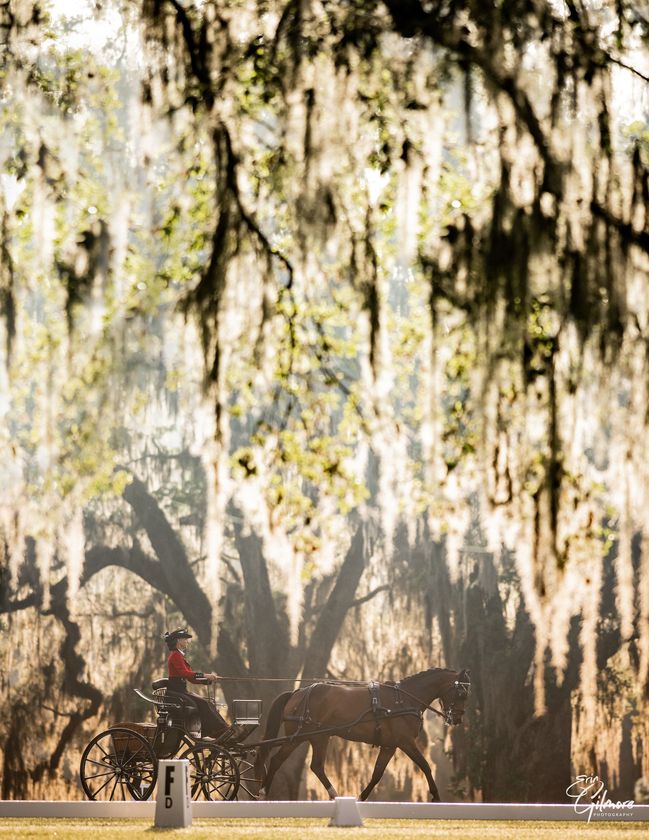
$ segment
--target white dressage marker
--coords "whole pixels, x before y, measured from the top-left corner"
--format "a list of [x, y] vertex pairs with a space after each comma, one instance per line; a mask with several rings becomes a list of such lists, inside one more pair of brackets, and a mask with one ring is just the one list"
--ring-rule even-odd
[[363, 825], [363, 820], [360, 813], [356, 797], [336, 797], [334, 801], [334, 812], [328, 826], [348, 827]]
[[189, 762], [185, 760], [160, 760], [159, 764], [155, 816], [155, 827], [186, 827], [192, 825], [192, 814], [189, 777]]

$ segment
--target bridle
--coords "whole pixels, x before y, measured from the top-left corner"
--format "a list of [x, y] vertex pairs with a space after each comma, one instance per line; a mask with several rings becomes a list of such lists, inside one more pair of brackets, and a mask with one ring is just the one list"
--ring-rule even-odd
[[455, 704], [465, 700], [469, 695], [471, 687], [471, 683], [457, 680], [453, 682], [453, 696], [448, 704], [444, 697], [440, 697], [442, 705], [442, 712], [437, 711], [444, 719], [448, 725], [455, 725], [453, 718], [455, 710]]
[[428, 710], [433, 712], [442, 718], [447, 725], [456, 725], [453, 717], [455, 710], [455, 705], [469, 696], [471, 686], [470, 682], [455, 680], [452, 686], [453, 691], [453, 695], [449, 703], [442, 695], [440, 698], [442, 705], [442, 711], [431, 705], [426, 703], [406, 690], [398, 683], [398, 691], [416, 701], [422, 707], [422, 712]]

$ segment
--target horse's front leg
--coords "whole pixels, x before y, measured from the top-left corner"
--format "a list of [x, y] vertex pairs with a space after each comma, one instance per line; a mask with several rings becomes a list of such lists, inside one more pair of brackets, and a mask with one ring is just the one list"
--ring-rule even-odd
[[441, 800], [430, 766], [424, 756], [416, 745], [414, 741], [411, 741], [399, 746], [405, 754], [424, 772], [428, 783], [431, 801], [438, 802]]
[[297, 740], [296, 741], [284, 743], [278, 751], [273, 756], [270, 762], [268, 770], [263, 779], [261, 787], [258, 794], [258, 798], [263, 799], [267, 797], [269, 793], [273, 778], [279, 768], [295, 749], [299, 746], [301, 742]]
[[325, 770], [325, 763], [328, 745], [330, 737], [329, 735], [312, 738], [310, 739], [312, 751], [311, 769], [321, 782], [327, 791], [330, 799], [335, 799], [337, 793], [331, 782], [327, 776]]
[[388, 746], [383, 746], [380, 749], [375, 765], [372, 776], [370, 781], [360, 795], [360, 800], [365, 801], [371, 792], [381, 779], [388, 764], [396, 751], [396, 747]]

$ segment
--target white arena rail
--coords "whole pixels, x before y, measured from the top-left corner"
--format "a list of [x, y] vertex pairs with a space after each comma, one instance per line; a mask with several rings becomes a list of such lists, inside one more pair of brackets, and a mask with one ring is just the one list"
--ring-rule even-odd
[[[363, 819], [530, 820], [587, 821], [588, 813], [577, 813], [573, 804], [464, 803], [361, 802], [357, 802], [358, 811]], [[0, 818], [14, 817], [33, 818], [137, 818], [154, 820], [155, 801], [137, 802], [118, 802], [7, 800], [0, 802]], [[249, 819], [281, 817], [333, 819], [338, 804], [334, 801], [260, 801], [206, 802], [192, 802], [192, 816], [196, 818], [234, 818]], [[649, 805], [635, 805], [622, 809], [608, 808], [601, 812], [594, 810], [591, 821], [649, 821]]]

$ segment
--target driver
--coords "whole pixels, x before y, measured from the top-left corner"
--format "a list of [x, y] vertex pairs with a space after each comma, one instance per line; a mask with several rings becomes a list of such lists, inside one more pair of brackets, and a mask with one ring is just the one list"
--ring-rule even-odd
[[185, 657], [185, 651], [192, 636], [185, 628], [180, 628], [170, 632], [166, 632], [163, 638], [170, 652], [168, 658], [169, 691], [189, 699], [196, 705], [201, 721], [201, 733], [203, 737], [218, 737], [228, 728], [228, 724], [219, 713], [214, 704], [202, 697], [187, 690], [187, 680], [194, 684], [207, 683], [214, 683], [219, 677], [213, 673], [204, 673], [192, 670]]

